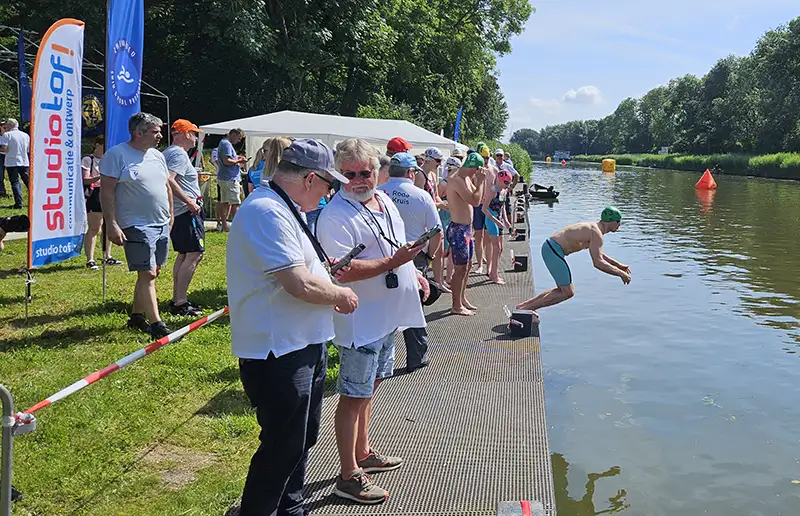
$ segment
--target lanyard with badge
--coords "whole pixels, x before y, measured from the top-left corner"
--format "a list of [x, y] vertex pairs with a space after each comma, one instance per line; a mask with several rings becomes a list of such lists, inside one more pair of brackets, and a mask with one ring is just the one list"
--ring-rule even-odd
[[[344, 199], [361, 217], [369, 228], [373, 235], [383, 256], [386, 257], [377, 234], [375, 232], [369, 220], [364, 214], [365, 211], [367, 212], [377, 228], [381, 238], [387, 242], [391, 247], [398, 249], [401, 247], [396, 240], [396, 236], [390, 214], [387, 209], [378, 196], [374, 196], [387, 220], [389, 230], [392, 236], [392, 239], [386, 236], [379, 222], [372, 212], [367, 208], [364, 210], [358, 208], [353, 203], [346, 199]], [[386, 274], [385, 281], [387, 289], [395, 289], [399, 287], [399, 280], [397, 275], [392, 269]]]
[[315, 236], [311, 232], [306, 222], [301, 216], [296, 207], [284, 190], [273, 181], [269, 181], [270, 188], [277, 193], [288, 207], [310, 241], [319, 259], [330, 275], [331, 272], [330, 259]]

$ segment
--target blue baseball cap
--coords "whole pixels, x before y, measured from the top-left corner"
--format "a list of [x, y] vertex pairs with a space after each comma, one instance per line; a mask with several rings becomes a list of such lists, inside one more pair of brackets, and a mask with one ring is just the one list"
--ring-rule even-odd
[[411, 154], [407, 152], [401, 152], [393, 155], [390, 159], [390, 165], [394, 166], [398, 166], [408, 168], [421, 169], [417, 164], [416, 158]]
[[333, 153], [329, 147], [324, 143], [315, 139], [310, 139], [302, 138], [293, 140], [289, 146], [282, 153], [281, 161], [287, 161], [301, 167], [316, 171], [325, 172], [329, 174], [342, 183], [346, 184], [350, 181], [343, 175], [335, 170]]

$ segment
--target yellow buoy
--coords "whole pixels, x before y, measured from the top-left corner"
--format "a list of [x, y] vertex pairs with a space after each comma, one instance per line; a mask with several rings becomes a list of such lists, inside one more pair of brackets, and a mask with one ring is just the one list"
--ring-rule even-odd
[[552, 159], [551, 161], [551, 157], [547, 156], [549, 157], [546, 157], [546, 160], [545, 160], [547, 164], [551, 163]]
[[616, 168], [616, 161], [613, 159], [603, 159], [602, 162], [602, 171], [605, 173], [614, 173]]

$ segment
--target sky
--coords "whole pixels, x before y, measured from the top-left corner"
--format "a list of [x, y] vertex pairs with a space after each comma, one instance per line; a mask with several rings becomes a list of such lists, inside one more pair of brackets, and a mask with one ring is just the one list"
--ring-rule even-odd
[[545, 126], [574, 120], [601, 118], [613, 112], [621, 101], [628, 97], [640, 97], [651, 89], [684, 74], [705, 75], [716, 61], [729, 55], [748, 55], [763, 33], [800, 16], [800, 0], [674, 0], [667, 2], [648, 0], [530, 0], [537, 11], [531, 15], [523, 33], [512, 39], [513, 53], [499, 58], [500, 84], [509, 107], [510, 118], [507, 125], [506, 138], [519, 128], [541, 129]]

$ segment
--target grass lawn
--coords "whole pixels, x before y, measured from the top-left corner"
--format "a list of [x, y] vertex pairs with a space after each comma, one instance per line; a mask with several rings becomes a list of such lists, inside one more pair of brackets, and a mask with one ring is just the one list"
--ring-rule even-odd
[[[39, 412], [36, 432], [15, 438], [14, 485], [25, 494], [25, 500], [14, 505], [13, 515], [98, 514], [190, 515], [223, 514], [240, 495], [251, 456], [257, 445], [258, 425], [239, 381], [236, 360], [230, 352], [229, 321], [226, 317]], [[18, 412], [150, 342], [148, 336], [125, 328], [136, 277], [123, 266], [108, 268], [108, 295], [105, 305], [102, 301], [101, 272], [86, 270], [84, 256], [36, 271], [27, 326], [24, 317], [24, 275], [19, 272], [26, 262], [26, 240], [6, 241], [6, 250], [0, 253], [0, 380], [14, 395]], [[226, 235], [209, 231], [206, 241], [207, 251], [190, 288], [190, 298], [210, 312], [226, 305], [225, 260]], [[177, 329], [193, 319], [174, 317], [163, 311], [172, 294], [172, 250], [169, 263], [156, 284], [165, 323]], [[122, 248], [114, 247], [113, 256], [123, 258]], [[337, 373], [336, 358], [330, 376]]]

